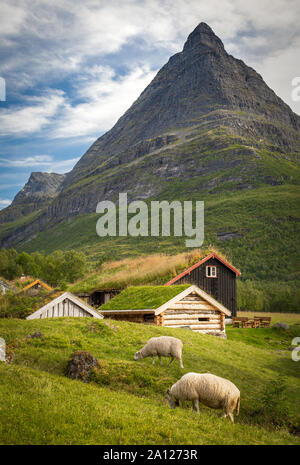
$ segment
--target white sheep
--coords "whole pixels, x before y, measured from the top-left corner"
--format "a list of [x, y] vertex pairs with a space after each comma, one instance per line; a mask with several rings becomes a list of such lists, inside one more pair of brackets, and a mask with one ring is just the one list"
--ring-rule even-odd
[[234, 421], [233, 412], [236, 408], [236, 415], [239, 415], [240, 401], [240, 392], [234, 384], [228, 380], [209, 373], [200, 374], [191, 372], [186, 374], [172, 386], [170, 390], [167, 391], [168, 400], [171, 408], [174, 408], [179, 405], [179, 400], [183, 401], [188, 400], [192, 401], [193, 409], [199, 413], [199, 401], [211, 408], [223, 410], [223, 418], [228, 416], [233, 424]]
[[150, 339], [147, 343], [142, 349], [135, 353], [134, 360], [138, 360], [147, 357], [152, 356], [153, 360], [152, 364], [155, 365], [155, 358], [157, 355], [160, 361], [160, 366], [162, 363], [161, 356], [168, 357], [172, 357], [168, 365], [168, 366], [172, 363], [175, 357], [179, 361], [181, 369], [183, 368], [182, 357], [182, 350], [183, 344], [181, 340], [173, 337], [165, 336], [159, 337], [154, 337]]

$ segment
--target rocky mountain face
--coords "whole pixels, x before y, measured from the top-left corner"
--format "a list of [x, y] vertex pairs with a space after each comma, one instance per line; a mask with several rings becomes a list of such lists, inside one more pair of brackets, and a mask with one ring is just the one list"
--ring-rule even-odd
[[[97, 140], [82, 157], [71, 172], [61, 179], [60, 186], [39, 216], [33, 221], [2, 239], [2, 244], [8, 245], [27, 231], [31, 234], [72, 216], [94, 212], [99, 201], [117, 199], [119, 192], [128, 192], [129, 200], [151, 198], [179, 198], [197, 194], [200, 199], [210, 195], [253, 189], [262, 185], [276, 186], [293, 181], [300, 154], [300, 119], [267, 85], [256, 71], [227, 53], [222, 42], [207, 24], [201, 22], [189, 36], [181, 52], [171, 57], [150, 84], [111, 130]], [[26, 202], [26, 185], [14, 201]], [[41, 203], [30, 202], [31, 209], [21, 211], [23, 216], [35, 210]], [[11, 206], [1, 212], [2, 222], [6, 215]]]
[[28, 181], [20, 192], [15, 197], [10, 206], [0, 212], [0, 224], [12, 221], [18, 216], [25, 216], [31, 213], [47, 206], [58, 194], [61, 188], [63, 181], [67, 175], [63, 174], [36, 172], [32, 172]]
[[[158, 194], [165, 189], [165, 180], [176, 176], [191, 177], [191, 168], [197, 176], [210, 173], [218, 169], [232, 168], [240, 163], [245, 164], [245, 158], [257, 157], [257, 149], [264, 148], [281, 153], [300, 151], [300, 118], [265, 84], [261, 76], [241, 61], [230, 56], [225, 50], [222, 42], [206, 23], [200, 23], [187, 39], [183, 51], [172, 56], [137, 100], [112, 129], [94, 143], [65, 179], [62, 192], [51, 207], [50, 215], [58, 218], [79, 213], [94, 212], [97, 202], [105, 198], [110, 199], [118, 192], [128, 191], [132, 198], [143, 198]], [[243, 145], [241, 150], [237, 148], [227, 162], [220, 156], [207, 166], [205, 154], [231, 145]], [[192, 161], [187, 153], [192, 142], [194, 155]], [[139, 177], [129, 176], [139, 168], [143, 167]], [[174, 150], [179, 155], [174, 157]]]

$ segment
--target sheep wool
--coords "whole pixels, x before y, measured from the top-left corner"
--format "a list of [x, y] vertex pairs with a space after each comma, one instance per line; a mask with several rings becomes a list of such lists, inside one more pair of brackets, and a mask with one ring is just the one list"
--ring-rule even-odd
[[199, 402], [213, 409], [222, 409], [224, 418], [228, 416], [232, 422], [234, 422], [233, 411], [236, 410], [236, 415], [239, 415], [240, 399], [240, 392], [236, 386], [230, 381], [212, 374], [208, 373], [201, 374], [197, 373], [187, 373], [178, 381], [173, 385], [168, 393], [168, 398], [171, 408], [174, 408], [179, 405], [179, 400], [183, 401], [188, 400], [193, 402], [193, 407], [199, 414]]
[[168, 365], [168, 366], [172, 363], [175, 358], [179, 361], [181, 368], [183, 368], [182, 357], [182, 350], [183, 344], [181, 340], [173, 337], [165, 336], [155, 337], [151, 338], [143, 348], [134, 355], [134, 360], [139, 360], [151, 356], [153, 357], [153, 364], [155, 364], [155, 358], [157, 355], [162, 365], [161, 357], [172, 357]]

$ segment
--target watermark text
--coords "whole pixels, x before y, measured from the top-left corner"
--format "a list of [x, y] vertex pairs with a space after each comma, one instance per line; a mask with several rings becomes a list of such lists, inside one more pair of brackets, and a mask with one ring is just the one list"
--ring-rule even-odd
[[188, 238], [185, 242], [186, 247], [197, 247], [201, 246], [204, 240], [204, 201], [175, 201], [169, 202], [165, 200], [161, 201], [152, 201], [148, 204], [142, 200], [132, 202], [128, 204], [127, 197], [127, 193], [120, 193], [118, 205], [111, 201], [102, 201], [97, 204], [96, 212], [103, 214], [98, 220], [96, 226], [97, 234], [101, 237], [109, 236], [113, 237], [118, 236], [150, 236], [155, 237], [162, 236], [167, 237], [171, 235]]

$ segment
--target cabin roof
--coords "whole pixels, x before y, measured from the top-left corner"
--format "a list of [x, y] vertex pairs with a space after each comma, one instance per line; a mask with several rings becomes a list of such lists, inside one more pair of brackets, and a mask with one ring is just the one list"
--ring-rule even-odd
[[[195, 285], [191, 285], [173, 298], [166, 302], [155, 310], [155, 315], [159, 315], [164, 311], [171, 305], [177, 303], [185, 297], [193, 293], [197, 294], [213, 306], [218, 310], [228, 316], [231, 316], [231, 311], [229, 310], [219, 302], [210, 295], [206, 293], [206, 292]], [[178, 287], [180, 286], [175, 286]]]
[[76, 296], [68, 292], [64, 292], [57, 296], [53, 299], [49, 301], [44, 305], [38, 309], [33, 313], [29, 315], [26, 319], [33, 319], [37, 317], [45, 310], [49, 307], [49, 308], [67, 299], [69, 300], [84, 310], [88, 313], [95, 318], [103, 318], [103, 316], [92, 307], [82, 300]]
[[236, 276], [240, 276], [241, 272], [227, 261], [215, 253], [215, 252], [210, 254], [201, 260], [184, 271], [170, 280], [170, 281], [165, 284], [165, 286], [168, 286], [174, 283], [178, 280], [186, 275], [191, 273], [191, 271], [198, 267], [210, 259], [216, 259], [233, 271], [236, 275]]
[[37, 284], [39, 284], [47, 290], [52, 292], [53, 288], [45, 283], [39, 279], [36, 279], [36, 280], [26, 286], [22, 289], [22, 292], [27, 290], [33, 287]]
[[160, 286], [131, 286], [127, 288], [100, 307], [100, 310], [147, 310], [156, 309], [191, 285], [187, 284], [184, 284], [170, 287]]
[[168, 308], [172, 304], [176, 303], [186, 296], [192, 293], [196, 293], [220, 311], [228, 316], [232, 313], [225, 307], [204, 291], [195, 285], [184, 284], [186, 285], [177, 285], [169, 287], [163, 286], [133, 286], [128, 288], [105, 304], [100, 307], [100, 311], [104, 313], [146, 313], [144, 312], [150, 313], [154, 311], [156, 316], [158, 315]]

